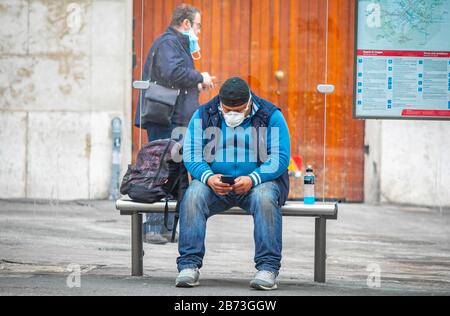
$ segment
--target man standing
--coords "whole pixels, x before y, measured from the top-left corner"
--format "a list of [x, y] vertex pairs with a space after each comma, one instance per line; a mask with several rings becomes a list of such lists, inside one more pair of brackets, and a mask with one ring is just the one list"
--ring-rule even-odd
[[[141, 116], [140, 111], [142, 96], [140, 97], [136, 112], [135, 125], [146, 129], [149, 142], [159, 139], [171, 138], [172, 130], [177, 127], [186, 126], [199, 105], [199, 91], [214, 88], [213, 81], [215, 77], [211, 77], [207, 72], [201, 73], [195, 70], [194, 59], [198, 59], [200, 55], [200, 48], [198, 42], [198, 38], [201, 28], [201, 15], [198, 9], [189, 5], [183, 4], [176, 8], [173, 14], [171, 24], [164, 34], [155, 40], [149, 52], [143, 72], [143, 80], [155, 81], [164, 86], [176, 88], [181, 90], [176, 103], [172, 119], [171, 126], [162, 126], [145, 121]], [[164, 218], [162, 214], [156, 213], [149, 213], [144, 226], [144, 242], [158, 244], [166, 244], [172, 235], [167, 228], [173, 226], [174, 215], [170, 213], [167, 227], [164, 225]], [[180, 183], [181, 187], [187, 187], [188, 183], [187, 172], [183, 167]], [[152, 74], [148, 74], [153, 53], [155, 53], [153, 64]]]
[[188, 188], [181, 203], [180, 212], [180, 223], [179, 256], [177, 260], [179, 275], [176, 280], [176, 287], [191, 287], [199, 285], [199, 270], [202, 266], [205, 248], [206, 223], [208, 218], [235, 206], [239, 206], [251, 214], [254, 220], [255, 266], [258, 271], [250, 284], [254, 289], [272, 290], [277, 288], [277, 278], [281, 263], [282, 239], [282, 220], [281, 207], [286, 201], [289, 191], [289, 178], [287, 169], [290, 161], [290, 138], [287, 124], [280, 110], [274, 105], [251, 92], [246, 82], [239, 78], [231, 78], [224, 83], [220, 90], [219, 95], [197, 111], [191, 120], [184, 144], [183, 160], [187, 169], [195, 179]]

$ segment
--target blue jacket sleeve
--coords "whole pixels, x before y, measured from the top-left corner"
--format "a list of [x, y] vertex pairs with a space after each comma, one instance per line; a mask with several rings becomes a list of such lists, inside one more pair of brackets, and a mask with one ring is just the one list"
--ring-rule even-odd
[[185, 60], [179, 51], [180, 49], [177, 44], [170, 40], [166, 40], [160, 44], [159, 48], [156, 55], [156, 62], [160, 71], [161, 76], [163, 80], [173, 83], [174, 86], [179, 88], [186, 89], [197, 87], [198, 84], [203, 82], [203, 77], [201, 73], [192, 68], [185, 67]]
[[272, 116], [270, 120], [266, 135], [267, 143], [267, 148], [268, 158], [262, 165], [249, 175], [253, 181], [254, 187], [262, 183], [275, 180], [278, 178], [288, 169], [290, 161], [290, 136], [288, 126], [281, 112], [282, 111], [276, 111]]
[[204, 151], [203, 132], [202, 123], [198, 109], [194, 114], [189, 124], [187, 133], [186, 134], [183, 147], [183, 158], [184, 164], [189, 173], [196, 179], [206, 184], [209, 178], [214, 174], [210, 166], [207, 162], [204, 157]]

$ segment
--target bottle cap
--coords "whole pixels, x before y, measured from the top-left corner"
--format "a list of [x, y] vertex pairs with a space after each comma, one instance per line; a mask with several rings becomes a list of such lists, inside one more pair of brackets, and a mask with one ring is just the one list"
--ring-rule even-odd
[[313, 169], [311, 165], [308, 165], [306, 169], [307, 172], [313, 172]]

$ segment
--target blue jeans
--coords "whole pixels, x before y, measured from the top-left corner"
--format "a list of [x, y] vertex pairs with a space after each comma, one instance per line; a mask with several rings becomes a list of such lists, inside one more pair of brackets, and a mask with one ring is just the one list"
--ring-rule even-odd
[[278, 203], [278, 198], [280, 193], [278, 185], [274, 182], [267, 182], [257, 186], [245, 195], [237, 195], [233, 192], [225, 196], [219, 196], [208, 186], [195, 179], [189, 187], [185, 194], [180, 207], [179, 250], [180, 255], [177, 259], [178, 271], [188, 268], [202, 268], [205, 251], [205, 245], [206, 223], [208, 218], [214, 215], [225, 211], [234, 206], [238, 206], [250, 213], [253, 217], [254, 227], [255, 255], [254, 259], [256, 269], [278, 273], [281, 265], [282, 239], [282, 218], [281, 209]]
[[[168, 233], [168, 229], [164, 226], [164, 214], [160, 213], [147, 213], [143, 228], [144, 234], [149, 232], [153, 232], [159, 234], [163, 234]], [[148, 141], [150, 142], [155, 140], [171, 138], [172, 130], [175, 126], [170, 127], [166, 127], [157, 125], [152, 125], [147, 128]], [[172, 229], [175, 217], [174, 213], [169, 213], [167, 225], [169, 229]]]

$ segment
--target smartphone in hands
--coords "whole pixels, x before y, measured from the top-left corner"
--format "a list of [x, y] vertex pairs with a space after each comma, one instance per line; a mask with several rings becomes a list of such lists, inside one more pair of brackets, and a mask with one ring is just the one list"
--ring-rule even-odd
[[231, 176], [222, 176], [221, 178], [221, 182], [224, 183], [231, 185], [234, 185], [235, 183], [235, 178]]

